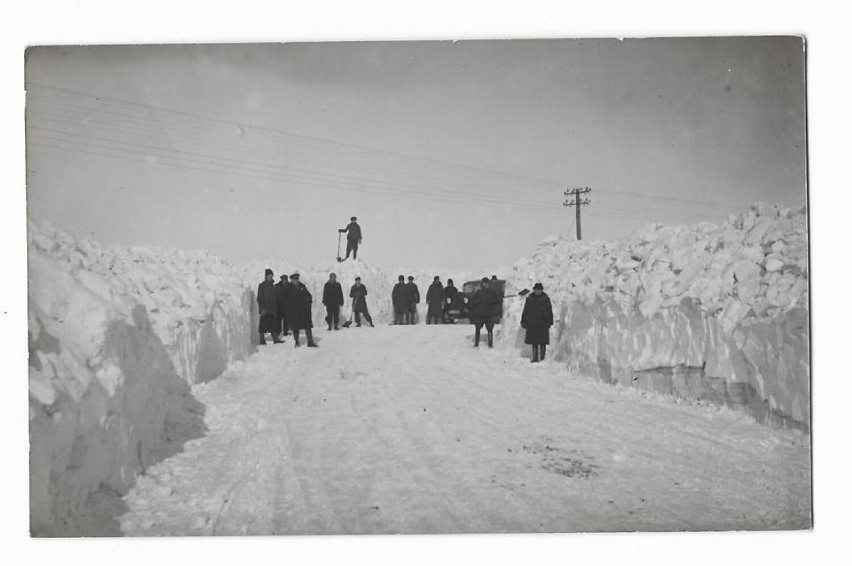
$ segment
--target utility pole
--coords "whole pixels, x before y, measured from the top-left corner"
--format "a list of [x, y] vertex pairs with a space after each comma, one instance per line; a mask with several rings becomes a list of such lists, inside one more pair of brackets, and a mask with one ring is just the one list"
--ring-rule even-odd
[[577, 240], [581, 240], [581, 220], [580, 205], [589, 205], [591, 201], [587, 198], [581, 199], [580, 195], [591, 192], [591, 188], [587, 187], [582, 187], [580, 188], [566, 189], [564, 195], [567, 197], [572, 197], [571, 202], [567, 199], [562, 205], [566, 207], [571, 206], [575, 206], [576, 220], [576, 230]]

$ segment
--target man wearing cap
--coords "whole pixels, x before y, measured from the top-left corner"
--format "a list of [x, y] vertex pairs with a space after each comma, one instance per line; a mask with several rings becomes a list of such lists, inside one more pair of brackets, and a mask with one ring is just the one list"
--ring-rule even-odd
[[367, 290], [366, 286], [361, 283], [361, 277], [356, 277], [355, 282], [350, 291], [350, 296], [353, 300], [352, 305], [356, 326], [361, 327], [360, 316], [362, 313], [365, 319], [370, 326], [370, 327], [374, 327], [372, 319], [368, 311], [366, 300]]
[[479, 347], [481, 329], [483, 325], [486, 327], [488, 335], [488, 346], [493, 348], [493, 328], [496, 320], [499, 316], [500, 300], [487, 277], [483, 277], [481, 281], [481, 287], [474, 294], [470, 301], [469, 306], [470, 320], [475, 326], [475, 336], [474, 347]]
[[414, 282], [414, 276], [408, 276], [408, 281], [407, 285], [408, 293], [408, 308], [407, 313], [409, 324], [417, 324], [417, 305], [420, 301], [420, 296], [418, 287]]
[[438, 324], [442, 316], [444, 292], [439, 276], [434, 276], [433, 282], [427, 290], [426, 301], [428, 305], [427, 316], [427, 324]]
[[308, 347], [317, 347], [313, 340], [312, 333], [312, 320], [311, 313], [312, 297], [306, 286], [299, 281], [300, 277], [298, 273], [293, 273], [290, 277], [291, 282], [289, 292], [285, 301], [288, 314], [288, 322], [293, 333], [296, 347], [300, 347], [299, 336], [299, 330], [304, 329], [308, 343]]
[[345, 229], [339, 229], [339, 233], [347, 232], [347, 247], [345, 259], [349, 258], [351, 252], [353, 256], [353, 259], [357, 259], [357, 251], [362, 239], [362, 234], [360, 226], [356, 222], [357, 218], [353, 215], [350, 222]]
[[521, 318], [521, 326], [526, 330], [525, 343], [532, 345], [532, 363], [544, 361], [546, 352], [546, 346], [549, 342], [549, 329], [553, 322], [553, 313], [551, 300], [543, 291], [543, 285], [539, 282], [533, 286], [533, 293], [526, 298]]
[[276, 289], [276, 293], [277, 313], [278, 319], [276, 328], [281, 335], [288, 336], [289, 334], [286, 312], [286, 308], [285, 304], [287, 292], [289, 291], [290, 286], [287, 274], [280, 275], [280, 281], [275, 285]]
[[400, 325], [405, 324], [409, 307], [408, 288], [405, 283], [405, 279], [403, 275], [398, 275], [398, 284], [395, 284], [392, 290], [392, 300], [394, 315], [394, 325]]
[[322, 303], [326, 306], [327, 315], [325, 319], [328, 325], [328, 330], [332, 330], [332, 323], [335, 330], [339, 330], [339, 318], [340, 308], [344, 302], [341, 285], [337, 282], [335, 273], [330, 273], [329, 280], [324, 284]]
[[282, 342], [278, 337], [278, 331], [276, 330], [277, 314], [277, 300], [273, 271], [267, 268], [265, 271], [265, 280], [259, 284], [257, 294], [257, 300], [260, 318], [258, 330], [259, 334], [259, 345], [266, 345], [265, 334], [268, 332], [272, 334], [274, 344]]
[[454, 324], [455, 320], [449, 315], [449, 311], [458, 292], [457, 288], [455, 287], [451, 277], [448, 281], [447, 285], [444, 289], [444, 322]]

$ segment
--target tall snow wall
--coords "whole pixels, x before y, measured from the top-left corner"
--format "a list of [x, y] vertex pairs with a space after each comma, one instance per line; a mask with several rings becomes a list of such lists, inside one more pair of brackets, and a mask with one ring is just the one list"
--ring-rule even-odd
[[[577, 242], [566, 236], [544, 240], [532, 256], [517, 263], [510, 284], [519, 290], [541, 280], [553, 302], [555, 323], [551, 331], [551, 356], [578, 374], [595, 376], [606, 382], [744, 410], [765, 424], [809, 430], [810, 377], [807, 219], [805, 208], [797, 210], [759, 203], [720, 225], [709, 223], [677, 227], [647, 226], [629, 240], [610, 242]], [[508, 302], [503, 339], [527, 352], [519, 322], [523, 301]]]
[[203, 407], [190, 394], [190, 384], [216, 378], [231, 361], [246, 357], [251, 351], [248, 316], [252, 294], [222, 260], [206, 252], [144, 248], [104, 248], [88, 240], [77, 241], [52, 227], [30, 221], [28, 228], [29, 250], [30, 434], [30, 490], [31, 532], [35, 536], [120, 535], [111, 517], [121, 510], [120, 496], [147, 466], [179, 450], [184, 442], [203, 433]]

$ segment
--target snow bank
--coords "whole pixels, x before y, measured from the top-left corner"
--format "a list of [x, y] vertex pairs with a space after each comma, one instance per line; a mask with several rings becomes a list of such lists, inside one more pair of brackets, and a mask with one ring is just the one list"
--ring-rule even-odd
[[[552, 330], [553, 357], [566, 363], [572, 371], [594, 375], [605, 381], [644, 388], [681, 397], [742, 408], [763, 422], [809, 429], [809, 321], [807, 220], [805, 208], [797, 210], [759, 203], [719, 226], [711, 223], [677, 227], [647, 226], [625, 241], [576, 242], [567, 235], [542, 242], [532, 256], [517, 263], [509, 284], [519, 289], [541, 281], [554, 303], [555, 324]], [[508, 302], [504, 328], [517, 328], [523, 301]], [[502, 337], [522, 347], [522, 331]]]
[[77, 241], [48, 225], [28, 222], [29, 251], [29, 329], [30, 349], [31, 531], [38, 536], [70, 536], [82, 534], [118, 534], [105, 518], [114, 514], [120, 496], [146, 466], [179, 449], [182, 442], [202, 432], [201, 406], [190, 395], [189, 384], [214, 378], [232, 361], [246, 357], [250, 351], [248, 309], [252, 295], [223, 261], [205, 252], [139, 248], [104, 249], [90, 240]]

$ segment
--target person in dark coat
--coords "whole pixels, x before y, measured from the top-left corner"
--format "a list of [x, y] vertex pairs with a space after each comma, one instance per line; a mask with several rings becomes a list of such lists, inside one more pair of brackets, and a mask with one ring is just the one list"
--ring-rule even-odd
[[426, 301], [428, 305], [427, 316], [427, 324], [438, 324], [442, 316], [444, 297], [444, 289], [440, 281], [439, 276], [435, 276], [433, 282], [427, 290]]
[[299, 336], [299, 330], [304, 329], [308, 343], [308, 347], [317, 347], [313, 340], [312, 333], [312, 318], [311, 314], [312, 296], [304, 284], [300, 282], [298, 273], [294, 273], [290, 277], [291, 282], [289, 291], [285, 299], [286, 308], [288, 313], [288, 321], [293, 332], [296, 347], [300, 347]]
[[447, 285], [444, 289], [444, 300], [443, 315], [445, 323], [453, 323], [455, 322], [449, 314], [448, 312], [452, 302], [458, 292], [457, 288], [454, 285], [452, 279], [448, 279]]
[[259, 341], [259, 345], [266, 345], [265, 334], [268, 332], [272, 334], [274, 344], [282, 342], [278, 337], [278, 331], [276, 330], [277, 316], [277, 302], [273, 271], [267, 268], [265, 271], [265, 280], [259, 284], [257, 294], [257, 301], [259, 309], [260, 318], [258, 331], [260, 336]]
[[355, 282], [350, 291], [350, 296], [352, 299], [352, 305], [356, 326], [361, 327], [360, 316], [362, 313], [365, 319], [370, 326], [370, 327], [374, 327], [372, 319], [368, 311], [366, 300], [367, 290], [366, 286], [361, 283], [361, 277], [356, 277]]
[[488, 346], [493, 348], [493, 329], [495, 322], [499, 316], [500, 306], [501, 301], [496, 292], [492, 287], [488, 278], [482, 278], [481, 283], [481, 287], [474, 294], [469, 303], [469, 314], [470, 320], [475, 326], [475, 335], [474, 348], [479, 346], [481, 329], [483, 325], [486, 327], [488, 335]]
[[394, 315], [394, 324], [399, 325], [406, 324], [407, 314], [409, 307], [409, 289], [405, 283], [405, 279], [403, 275], [399, 275], [397, 284], [395, 284], [392, 290], [392, 300]]
[[357, 259], [357, 251], [362, 239], [362, 232], [360, 226], [356, 223], [357, 217], [352, 216], [349, 223], [346, 228], [339, 229], [340, 234], [341, 233], [347, 232], [347, 247], [345, 259], [349, 258], [350, 253], [352, 253], [353, 259]]
[[288, 277], [286, 274], [280, 276], [280, 281], [275, 285], [276, 291], [277, 313], [278, 319], [276, 328], [279, 334], [285, 336], [289, 336], [289, 331], [287, 322], [285, 302], [285, 298], [289, 284]]
[[544, 361], [546, 352], [546, 346], [549, 342], [549, 329], [553, 322], [553, 313], [551, 300], [548, 295], [543, 292], [543, 285], [539, 282], [534, 285], [532, 294], [527, 297], [521, 317], [521, 325], [526, 331], [525, 344], [532, 344], [532, 363]]
[[328, 325], [328, 330], [332, 330], [332, 323], [335, 330], [339, 330], [339, 317], [340, 309], [344, 302], [341, 284], [337, 282], [335, 273], [329, 274], [329, 281], [324, 284], [322, 303], [326, 306], [327, 315], [325, 319]]
[[409, 300], [407, 313], [409, 324], [417, 324], [417, 305], [420, 301], [420, 295], [418, 287], [414, 282], [414, 277], [409, 275], [407, 284], [408, 294], [408, 298]]

